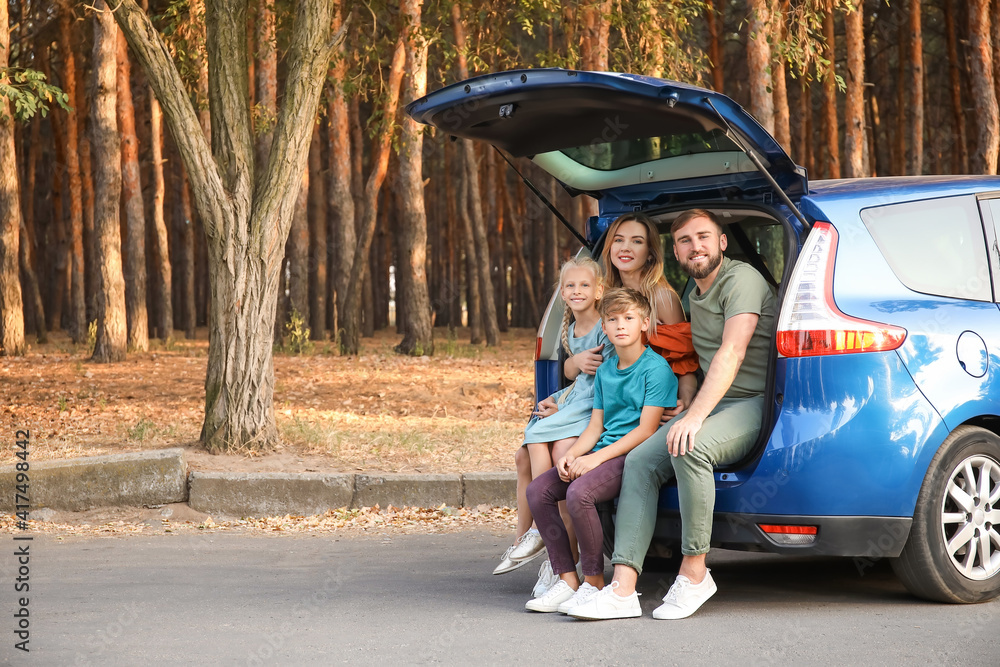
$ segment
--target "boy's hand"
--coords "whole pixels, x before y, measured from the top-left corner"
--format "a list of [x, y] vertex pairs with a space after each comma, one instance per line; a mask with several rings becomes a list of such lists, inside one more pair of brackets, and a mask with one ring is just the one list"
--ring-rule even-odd
[[695, 441], [695, 436], [702, 426], [703, 420], [689, 413], [676, 420], [672, 425], [667, 434], [666, 442], [669, 452], [674, 456], [682, 456], [694, 449]]
[[557, 471], [561, 480], [565, 482], [573, 481], [569, 473], [569, 465], [572, 463], [574, 459], [570, 454], [559, 459], [556, 464]]
[[552, 415], [558, 411], [558, 404], [549, 396], [539, 402], [534, 413], [532, 414], [543, 418]]
[[594, 375], [597, 369], [603, 361], [603, 357], [601, 353], [604, 347], [603, 343], [600, 345], [583, 351], [574, 355], [575, 362], [580, 371], [589, 375]]
[[586, 455], [577, 458], [573, 461], [568, 470], [570, 479], [575, 479], [595, 468], [601, 464], [592, 455]]

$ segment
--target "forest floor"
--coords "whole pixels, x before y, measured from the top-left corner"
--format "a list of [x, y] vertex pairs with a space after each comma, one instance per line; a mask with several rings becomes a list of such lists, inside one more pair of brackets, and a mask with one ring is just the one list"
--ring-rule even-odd
[[[466, 328], [451, 336], [444, 328], [435, 332], [436, 355], [429, 357], [405, 357], [392, 350], [402, 337], [392, 331], [378, 332], [374, 339], [363, 339], [361, 355], [353, 357], [336, 356], [333, 342], [315, 342], [308, 354], [275, 353], [275, 413], [283, 444], [267, 454], [211, 455], [197, 444], [204, 412], [204, 386], [208, 351], [207, 330], [199, 329], [194, 340], [152, 341], [149, 353], [129, 353], [126, 362], [114, 364], [89, 363], [89, 346], [72, 344], [65, 335], [54, 334], [46, 345], [32, 345], [24, 358], [0, 358], [0, 439], [12, 446], [15, 429], [31, 429], [31, 462], [175, 447], [183, 447], [190, 470], [244, 472], [404, 472], [437, 473], [513, 471], [513, 456], [533, 404], [534, 329], [513, 329], [503, 335], [499, 348], [469, 345]], [[14, 447], [5, 445], [0, 453], [0, 465], [14, 463]]]

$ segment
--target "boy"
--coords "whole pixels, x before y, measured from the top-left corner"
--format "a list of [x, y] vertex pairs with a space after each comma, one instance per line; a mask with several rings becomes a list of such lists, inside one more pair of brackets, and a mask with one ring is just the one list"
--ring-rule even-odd
[[[594, 408], [587, 428], [556, 466], [536, 478], [527, 489], [528, 502], [547, 548], [553, 571], [561, 579], [549, 591], [525, 604], [527, 610], [567, 613], [572, 607], [585, 601], [604, 586], [603, 532], [595, 504], [615, 498], [619, 494], [626, 453], [656, 432], [664, 408], [676, 406], [677, 381], [668, 364], [642, 342], [642, 334], [649, 328], [650, 304], [642, 294], [632, 289], [623, 288], [608, 291], [600, 303], [602, 325], [618, 356], [599, 366], [595, 378]], [[559, 514], [557, 502], [565, 500], [577, 534], [584, 584], [579, 583], [565, 526]]]

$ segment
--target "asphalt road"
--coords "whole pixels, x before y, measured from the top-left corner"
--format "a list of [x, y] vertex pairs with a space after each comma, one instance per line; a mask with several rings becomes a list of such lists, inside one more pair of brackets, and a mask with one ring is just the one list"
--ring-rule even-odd
[[970, 606], [933, 605], [910, 597], [883, 563], [860, 573], [851, 560], [801, 559], [718, 551], [709, 556], [720, 591], [698, 614], [684, 621], [654, 621], [650, 615], [671, 582], [672, 574], [648, 572], [640, 579], [644, 618], [589, 623], [551, 614], [535, 614], [522, 610], [536, 570], [533, 565], [503, 576], [489, 575], [506, 540], [480, 531], [455, 534], [381, 537], [251, 537], [229, 534], [72, 539], [37, 538], [30, 543], [29, 654], [15, 650], [18, 606], [14, 589], [18, 566], [13, 537], [5, 534], [0, 562], [0, 663], [45, 665], [302, 664], [582, 664], [745, 665], [749, 664], [892, 665], [923, 664], [1000, 665], [1000, 602]]

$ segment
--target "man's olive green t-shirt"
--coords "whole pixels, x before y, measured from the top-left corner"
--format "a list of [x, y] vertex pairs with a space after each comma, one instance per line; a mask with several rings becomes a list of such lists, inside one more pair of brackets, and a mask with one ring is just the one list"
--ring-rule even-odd
[[776, 300], [771, 288], [757, 270], [748, 264], [724, 257], [715, 281], [703, 295], [696, 290], [690, 294], [691, 328], [694, 347], [699, 357], [701, 370], [707, 374], [712, 360], [721, 345], [725, 321], [736, 315], [747, 313], [757, 314], [759, 318], [741, 366], [725, 398], [742, 398], [762, 394], [765, 388], [767, 365], [776, 306]]

